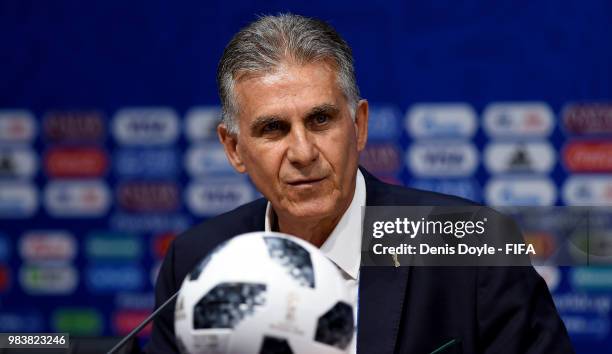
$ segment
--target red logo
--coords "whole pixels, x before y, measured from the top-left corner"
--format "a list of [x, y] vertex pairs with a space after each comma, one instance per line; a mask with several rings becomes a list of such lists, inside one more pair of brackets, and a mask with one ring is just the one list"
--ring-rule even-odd
[[612, 172], [612, 142], [580, 141], [578, 142], [572, 142], [565, 146], [563, 156], [565, 165], [568, 170], [574, 172]]
[[165, 255], [172, 242], [177, 235], [173, 232], [168, 232], [157, 235], [154, 239], [153, 244], [153, 255], [159, 259], [162, 259]]
[[[113, 317], [113, 324], [116, 334], [123, 336], [127, 334], [136, 327], [151, 314], [146, 311], [121, 311], [115, 313]], [[140, 337], [146, 337], [150, 336], [152, 328], [152, 323], [150, 323], [141, 330], [138, 335]]]
[[126, 182], [118, 187], [118, 201], [121, 207], [130, 212], [167, 212], [177, 210], [179, 206], [179, 191], [177, 185], [171, 182]]
[[5, 266], [1, 266], [0, 264], [0, 292], [4, 292], [8, 289], [10, 282], [10, 274], [9, 269]]
[[533, 258], [537, 259], [535, 260], [545, 261], [554, 253], [555, 249], [555, 241], [552, 235], [546, 232], [535, 232], [526, 232], [524, 236], [525, 243], [533, 246], [535, 250], [537, 256]]
[[527, 111], [525, 114], [525, 127], [528, 129], [536, 129], [534, 130], [541, 129], [546, 123], [545, 118], [537, 112], [535, 111]]
[[30, 112], [21, 110], [0, 110], [0, 141], [7, 142], [26, 142], [32, 140], [36, 132], [36, 127], [33, 115]]
[[105, 152], [98, 148], [92, 147], [81, 147], [77, 148], [55, 148], [50, 150], [46, 155], [44, 164], [48, 176], [55, 177], [99, 177], [104, 175], [107, 169], [108, 161]]
[[104, 135], [104, 121], [101, 113], [96, 111], [86, 112], [80, 112], [67, 111], [63, 112], [51, 112], [46, 115], [44, 123], [44, 131], [46, 138], [54, 142], [77, 141], [98, 141], [102, 139]]
[[400, 166], [400, 153], [397, 147], [391, 144], [373, 144], [368, 146], [360, 153], [360, 164], [375, 174], [392, 174], [397, 172]]
[[24, 234], [20, 240], [20, 251], [23, 258], [29, 260], [47, 260], [70, 261], [75, 257], [77, 250], [77, 245], [72, 235], [65, 231], [31, 231]]
[[577, 104], [566, 107], [563, 113], [563, 120], [566, 130], [572, 133], [579, 134], [587, 134], [591, 133], [602, 134], [602, 133], [607, 134], [612, 133], [612, 104]]

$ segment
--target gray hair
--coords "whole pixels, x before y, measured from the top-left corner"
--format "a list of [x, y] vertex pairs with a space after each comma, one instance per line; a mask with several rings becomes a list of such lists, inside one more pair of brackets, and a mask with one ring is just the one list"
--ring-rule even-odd
[[238, 126], [236, 119], [238, 108], [234, 92], [236, 79], [245, 74], [257, 74], [271, 72], [285, 60], [292, 60], [300, 64], [305, 64], [323, 60], [332, 60], [336, 66], [337, 82], [347, 99], [353, 120], [359, 97], [359, 91], [356, 82], [351, 48], [329, 24], [320, 20], [292, 14], [280, 14], [276, 16], [263, 16], [238, 32], [229, 43], [224, 51], [217, 70], [217, 81], [222, 107], [222, 120], [230, 133], [238, 134]]

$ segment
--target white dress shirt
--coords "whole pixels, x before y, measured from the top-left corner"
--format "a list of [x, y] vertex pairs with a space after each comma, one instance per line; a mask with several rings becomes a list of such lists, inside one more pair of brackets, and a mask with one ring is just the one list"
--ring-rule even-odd
[[[355, 191], [351, 203], [330, 235], [320, 248], [323, 254], [333, 262], [340, 270], [352, 295], [355, 320], [357, 321], [359, 273], [361, 249], [361, 243], [363, 218], [362, 209], [366, 204], [366, 189], [365, 180], [361, 172], [357, 170]], [[273, 210], [269, 201], [266, 208], [265, 231], [272, 231]], [[356, 330], [349, 348], [349, 353], [356, 354]]]

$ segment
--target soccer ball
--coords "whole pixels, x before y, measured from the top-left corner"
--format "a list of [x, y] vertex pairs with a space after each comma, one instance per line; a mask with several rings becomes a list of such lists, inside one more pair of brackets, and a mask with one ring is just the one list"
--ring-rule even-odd
[[177, 346], [182, 353], [231, 354], [300, 354], [304, 353], [331, 354], [346, 353], [353, 338], [355, 328], [354, 312], [349, 290], [337, 267], [314, 246], [300, 239], [283, 234], [270, 232], [253, 232], [234, 237], [218, 247], [198, 264], [182, 283], [175, 307], [175, 329]]

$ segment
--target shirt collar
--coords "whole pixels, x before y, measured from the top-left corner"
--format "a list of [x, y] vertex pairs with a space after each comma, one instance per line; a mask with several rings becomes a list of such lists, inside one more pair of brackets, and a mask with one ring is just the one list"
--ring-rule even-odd
[[[364, 177], [360, 170], [357, 171], [355, 191], [351, 203], [330, 235], [320, 248], [321, 252], [352, 278], [357, 280], [359, 272], [361, 251], [362, 229], [363, 220], [362, 217], [362, 209], [366, 204], [366, 186]], [[274, 213], [269, 201], [266, 208], [265, 227], [265, 231], [272, 231]]]

